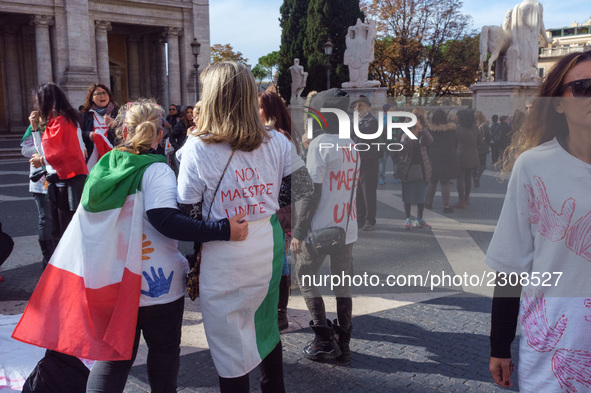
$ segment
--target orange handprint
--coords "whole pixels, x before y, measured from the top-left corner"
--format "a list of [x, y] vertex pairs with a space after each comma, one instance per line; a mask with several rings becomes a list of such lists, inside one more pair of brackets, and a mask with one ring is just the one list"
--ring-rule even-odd
[[148, 247], [151, 245], [151, 241], [147, 240], [146, 241], [146, 236], [144, 233], [142, 236], [142, 260], [148, 260], [151, 258], [145, 254], [150, 254], [154, 252], [154, 248]]

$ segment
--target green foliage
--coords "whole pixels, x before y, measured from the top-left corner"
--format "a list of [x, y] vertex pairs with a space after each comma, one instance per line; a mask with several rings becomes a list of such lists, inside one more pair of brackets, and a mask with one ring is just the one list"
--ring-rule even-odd
[[330, 62], [334, 65], [331, 71], [331, 87], [336, 87], [349, 80], [347, 67], [343, 65], [343, 58], [346, 47], [345, 40], [347, 32], [349, 26], [355, 25], [357, 18], [364, 20], [364, 16], [360, 9], [358, 0], [310, 0], [307, 12], [306, 35], [304, 43], [304, 55], [306, 62], [301, 64], [305, 66], [306, 70], [309, 74], [307, 81], [307, 90], [316, 90], [320, 91], [326, 89], [326, 57], [324, 53], [324, 43], [330, 38], [334, 46]]
[[364, 5], [364, 9], [370, 17], [377, 20], [381, 37], [375, 44], [375, 59], [370, 68], [371, 75], [388, 88], [391, 95], [402, 95], [406, 97], [430, 97], [446, 95], [463, 90], [476, 81], [475, 77], [478, 67], [479, 52], [477, 35], [470, 29], [471, 17], [461, 14], [462, 0], [372, 0]]
[[270, 70], [264, 67], [259, 64], [258, 64], [252, 68], [251, 71], [253, 75], [259, 86], [260, 87], [262, 80], [270, 74]]
[[288, 69], [293, 63], [293, 58], [300, 58], [300, 64], [306, 65], [306, 60], [303, 49], [306, 29], [306, 18], [309, 0], [284, 0], [280, 10], [280, 23], [282, 30], [281, 42], [277, 64], [278, 64], [278, 86], [280, 95], [288, 101], [291, 95], [291, 77]]
[[279, 51], [274, 51], [272, 52], [259, 58], [257, 63], [264, 67], [270, 69], [277, 67], [279, 63], [280, 59]]

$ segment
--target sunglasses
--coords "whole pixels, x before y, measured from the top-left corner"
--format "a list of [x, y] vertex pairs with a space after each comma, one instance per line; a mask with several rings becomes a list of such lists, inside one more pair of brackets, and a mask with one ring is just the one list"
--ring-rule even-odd
[[578, 80], [572, 81], [562, 86], [562, 92], [563, 94], [570, 85], [573, 96], [578, 98], [591, 97], [591, 79], [582, 79]]

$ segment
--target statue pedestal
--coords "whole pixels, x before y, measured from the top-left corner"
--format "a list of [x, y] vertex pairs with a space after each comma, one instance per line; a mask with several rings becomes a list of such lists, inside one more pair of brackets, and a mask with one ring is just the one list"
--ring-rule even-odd
[[350, 97], [350, 101], [352, 102], [357, 99], [362, 95], [366, 96], [372, 104], [372, 112], [382, 109], [383, 104], [387, 102], [387, 87], [376, 87], [374, 88], [342, 88], [342, 90], [348, 93]]
[[479, 82], [469, 87], [473, 92], [473, 109], [481, 111], [489, 121], [493, 115], [503, 116], [501, 115], [513, 116], [514, 111], [518, 109], [525, 112], [525, 100], [529, 97], [536, 96], [538, 92], [539, 86], [539, 82]]

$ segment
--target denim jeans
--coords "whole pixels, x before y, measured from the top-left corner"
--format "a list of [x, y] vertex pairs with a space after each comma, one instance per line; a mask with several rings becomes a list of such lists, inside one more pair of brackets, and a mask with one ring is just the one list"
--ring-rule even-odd
[[39, 240], [43, 241], [47, 241], [52, 240], [51, 232], [52, 230], [52, 223], [51, 214], [50, 203], [47, 198], [47, 195], [42, 193], [32, 193], [37, 207], [38, 215], [38, 232]]
[[147, 369], [150, 386], [153, 393], [172, 393], [176, 392], [180, 360], [180, 353], [181, 331], [184, 307], [184, 296], [179, 299], [170, 303], [139, 308], [134, 345], [131, 359], [123, 361], [98, 361], [93, 365], [87, 384], [87, 393], [112, 393], [123, 392], [128, 376], [137, 354], [141, 331], [148, 347]]

